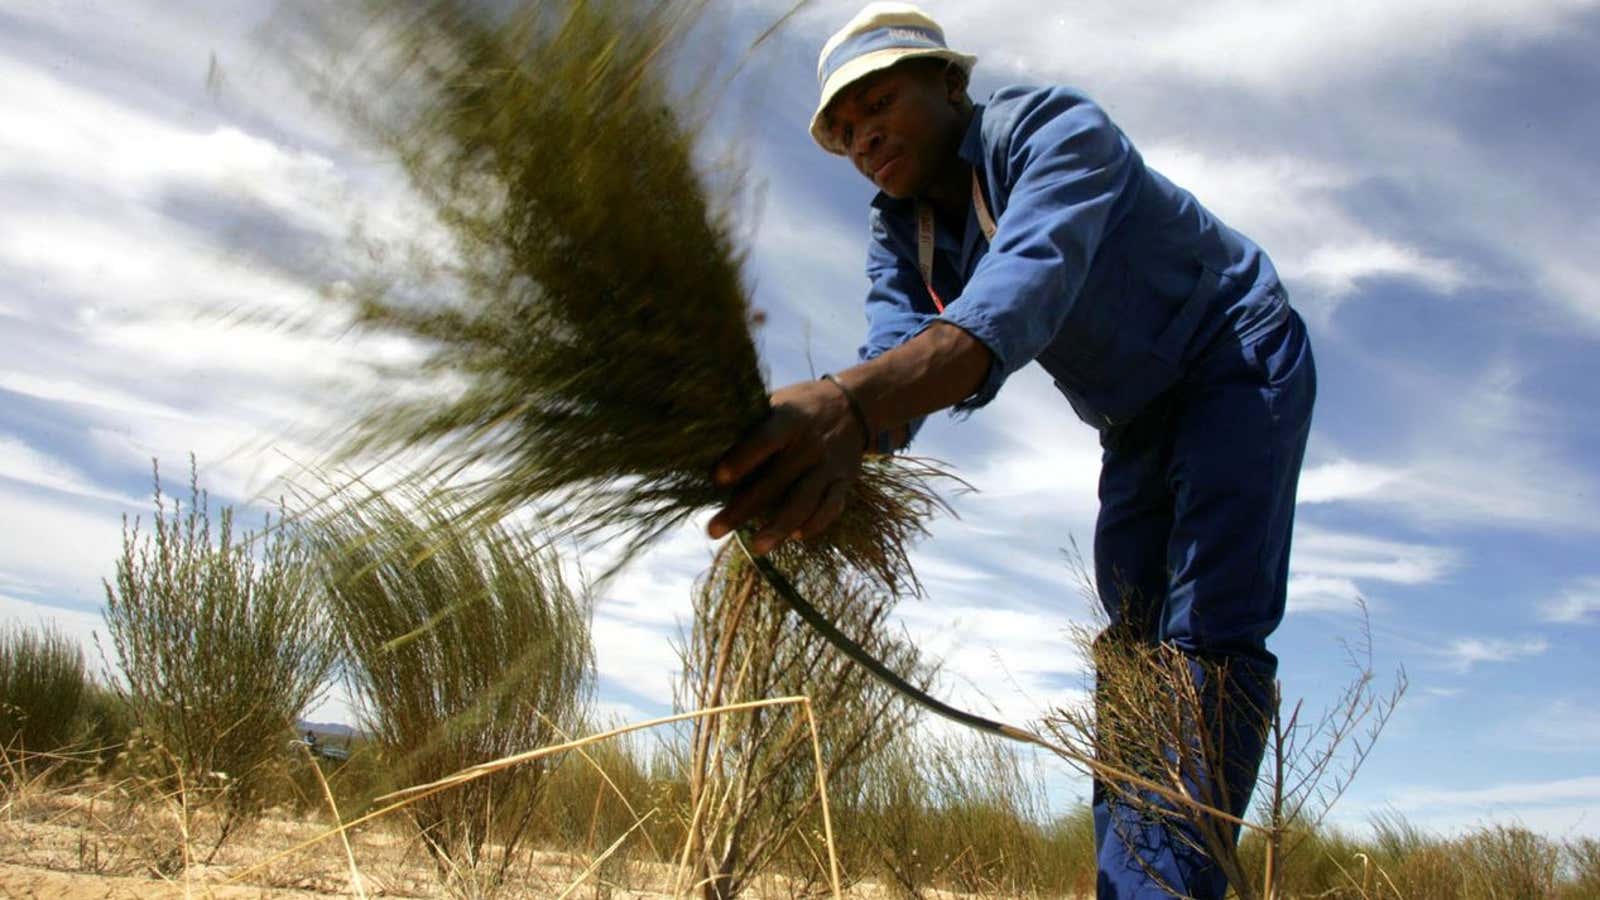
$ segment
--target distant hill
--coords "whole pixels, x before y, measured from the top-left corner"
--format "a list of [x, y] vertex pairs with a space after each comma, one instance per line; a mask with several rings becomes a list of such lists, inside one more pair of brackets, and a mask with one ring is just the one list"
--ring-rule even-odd
[[321, 737], [354, 738], [365, 739], [366, 735], [358, 729], [342, 723], [311, 722], [297, 719], [296, 726], [297, 733], [302, 734], [309, 729]]

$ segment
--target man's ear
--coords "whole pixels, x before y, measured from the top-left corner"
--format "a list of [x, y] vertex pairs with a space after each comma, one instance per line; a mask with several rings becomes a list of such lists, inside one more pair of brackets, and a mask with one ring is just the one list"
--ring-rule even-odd
[[955, 63], [947, 61], [943, 74], [948, 100], [958, 103], [966, 97], [969, 80], [967, 71]]

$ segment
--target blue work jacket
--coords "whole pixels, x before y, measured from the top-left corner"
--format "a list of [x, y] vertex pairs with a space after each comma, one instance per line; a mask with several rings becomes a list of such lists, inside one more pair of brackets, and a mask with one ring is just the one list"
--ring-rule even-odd
[[1288, 317], [1287, 301], [1270, 260], [1251, 240], [1226, 226], [1185, 191], [1145, 165], [1138, 151], [1098, 105], [1072, 88], [1009, 87], [977, 106], [958, 154], [975, 168], [997, 226], [992, 243], [985, 241], [973, 209], [959, 234], [941, 217], [936, 220], [933, 282], [947, 308], [939, 314], [919, 273], [915, 200], [878, 195], [872, 202], [866, 309], [869, 328], [859, 356], [868, 360], [941, 320], [958, 325], [984, 343], [993, 354], [992, 369], [976, 393], [955, 406], [958, 414], [989, 402], [1009, 375], [1034, 359], [1051, 375], [1080, 418], [1099, 429], [1123, 423], [1176, 382], [1206, 347], [1226, 333], [1246, 342]]

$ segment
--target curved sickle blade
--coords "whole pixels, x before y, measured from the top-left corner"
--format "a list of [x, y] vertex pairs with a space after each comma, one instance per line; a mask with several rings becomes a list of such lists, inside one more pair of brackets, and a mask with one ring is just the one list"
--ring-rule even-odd
[[808, 625], [846, 656], [863, 667], [898, 694], [936, 714], [974, 729], [1027, 743], [1049, 746], [1044, 740], [1028, 731], [955, 708], [933, 697], [901, 677], [843, 633], [825, 616], [802, 596], [782, 572], [766, 558], [753, 553], [748, 545], [749, 533], [742, 529], [734, 533], [734, 538], [741, 550], [783, 601]]

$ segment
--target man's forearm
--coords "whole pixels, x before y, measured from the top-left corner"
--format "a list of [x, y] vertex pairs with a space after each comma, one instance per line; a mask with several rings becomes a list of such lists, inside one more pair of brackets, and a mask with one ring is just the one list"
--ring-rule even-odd
[[836, 374], [859, 400], [874, 430], [892, 432], [897, 447], [905, 443], [907, 424], [915, 419], [949, 407], [975, 394], [988, 375], [993, 356], [985, 345], [960, 327], [938, 322], [905, 343], [869, 361]]

